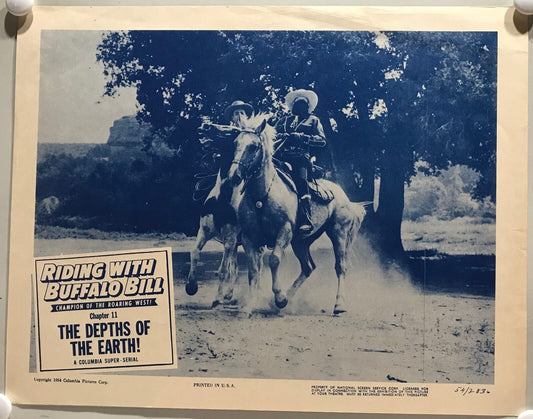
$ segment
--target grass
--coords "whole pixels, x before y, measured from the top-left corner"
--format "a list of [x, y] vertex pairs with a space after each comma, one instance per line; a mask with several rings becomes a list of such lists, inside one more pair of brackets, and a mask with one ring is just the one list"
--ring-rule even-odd
[[402, 224], [402, 241], [406, 250], [413, 251], [435, 250], [439, 253], [451, 255], [491, 255], [495, 253], [495, 223], [476, 218], [464, 217], [451, 220], [441, 220], [430, 218], [419, 221], [404, 221]]
[[[426, 252], [453, 255], [493, 255], [495, 251], [495, 223], [485, 222], [481, 219], [465, 217], [447, 221], [429, 218], [418, 221], [411, 221], [405, 220], [402, 224], [402, 239], [405, 250], [412, 252]], [[156, 232], [140, 233], [111, 231], [111, 232], [94, 229], [70, 228], [53, 226], [35, 225], [35, 238], [40, 239], [62, 239], [66, 238], [83, 239], [114, 240], [186, 240], [187, 236], [181, 233], [166, 233]]]
[[69, 228], [54, 226], [35, 225], [35, 239], [63, 239], [67, 238], [76, 239], [113, 240], [172, 240], [187, 240], [187, 236], [182, 233], [163, 233], [159, 232], [137, 233], [128, 232], [104, 231], [92, 229]]

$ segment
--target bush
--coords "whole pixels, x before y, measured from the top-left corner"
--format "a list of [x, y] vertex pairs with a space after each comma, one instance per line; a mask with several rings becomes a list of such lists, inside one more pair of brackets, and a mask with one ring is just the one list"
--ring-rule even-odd
[[[101, 144], [82, 156], [74, 156], [66, 153], [45, 155], [37, 165], [37, 184], [36, 199], [38, 222], [44, 225], [86, 229], [95, 228], [106, 231], [140, 232], [159, 231], [192, 234], [196, 232], [200, 204], [192, 200], [193, 171], [187, 162], [179, 161], [177, 157], [163, 159], [149, 155], [140, 148], [120, 147], [111, 147]], [[52, 196], [62, 204], [53, 211], [44, 211], [44, 202]], [[189, 159], [193, 164], [196, 159]]]
[[474, 198], [475, 189], [482, 176], [474, 170], [463, 165], [455, 165], [443, 171], [437, 176], [429, 176], [420, 170], [411, 180], [410, 185], [406, 188], [405, 197], [404, 218], [414, 221], [424, 217], [435, 217], [442, 220], [451, 220], [459, 217], [488, 218], [495, 220], [495, 205], [489, 197], [479, 200]]

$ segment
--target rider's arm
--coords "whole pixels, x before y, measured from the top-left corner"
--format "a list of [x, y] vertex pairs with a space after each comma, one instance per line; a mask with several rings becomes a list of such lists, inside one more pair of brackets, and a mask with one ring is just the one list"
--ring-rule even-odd
[[286, 124], [285, 122], [287, 118], [286, 117], [282, 117], [275, 123], [274, 127], [278, 135], [281, 134], [285, 134], [286, 132]]
[[317, 117], [313, 117], [312, 121], [311, 121], [314, 133], [310, 135], [311, 134], [306, 134], [298, 132], [292, 133], [296, 140], [298, 140], [307, 145], [314, 147], [324, 147], [326, 144], [326, 140], [324, 132], [323, 127], [320, 121]]
[[308, 138], [309, 144], [310, 146], [319, 147], [324, 147], [326, 144], [326, 139], [323, 127], [319, 119], [316, 117], [313, 122], [315, 132], [314, 135], [309, 135], [309, 140]]
[[215, 141], [230, 139], [232, 140], [242, 131], [236, 127], [229, 125], [223, 125], [212, 123], [207, 122], [202, 124], [199, 128], [200, 133], [206, 136]]
[[286, 123], [287, 117], [283, 117], [278, 120], [274, 126], [274, 127], [276, 131], [276, 137], [278, 141], [285, 140], [290, 136], [290, 134], [286, 132]]

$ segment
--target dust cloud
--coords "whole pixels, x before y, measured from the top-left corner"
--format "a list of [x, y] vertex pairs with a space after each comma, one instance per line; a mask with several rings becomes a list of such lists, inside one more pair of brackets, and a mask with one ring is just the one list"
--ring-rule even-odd
[[[348, 266], [344, 286], [345, 306], [349, 312], [345, 315], [359, 315], [369, 319], [386, 315], [393, 318], [397, 313], [406, 313], [406, 311], [420, 315], [424, 308], [424, 294], [412, 284], [408, 275], [395, 265], [383, 266], [370, 245], [360, 236], [352, 245], [349, 254]], [[328, 237], [321, 237], [311, 248], [311, 253], [316, 265], [316, 269], [300, 288], [284, 310], [277, 310], [273, 304], [272, 282], [268, 259], [269, 251], [265, 254], [264, 265], [258, 290], [253, 293], [254, 305], [258, 312], [284, 315], [332, 315], [335, 303], [338, 282], [334, 267], [335, 259]], [[298, 261], [290, 249], [287, 249], [279, 268], [279, 278], [281, 289], [286, 292], [298, 276], [300, 269]], [[252, 292], [249, 288], [246, 267], [240, 266], [238, 278], [235, 285], [234, 294], [239, 306], [244, 305], [252, 296]], [[218, 280], [200, 283], [200, 290], [194, 299], [198, 308], [208, 308], [216, 296]]]

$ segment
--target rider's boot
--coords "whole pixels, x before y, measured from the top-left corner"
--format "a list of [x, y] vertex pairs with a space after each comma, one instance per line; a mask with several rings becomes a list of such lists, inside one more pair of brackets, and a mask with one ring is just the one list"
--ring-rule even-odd
[[311, 197], [309, 194], [302, 195], [299, 200], [298, 213], [298, 226], [299, 224], [298, 231], [301, 233], [308, 233], [313, 230], [313, 226], [311, 220]]

